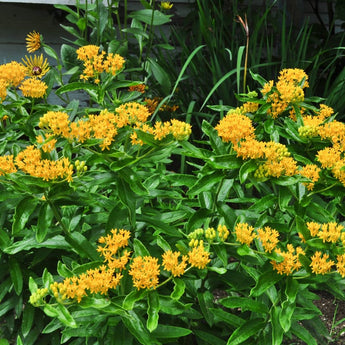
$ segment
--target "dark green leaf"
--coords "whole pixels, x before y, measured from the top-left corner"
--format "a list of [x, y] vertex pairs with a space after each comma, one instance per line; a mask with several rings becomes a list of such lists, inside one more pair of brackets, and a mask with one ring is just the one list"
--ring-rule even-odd
[[12, 256], [11, 258], [10, 256], [9, 262], [10, 274], [15, 291], [18, 296], [21, 294], [23, 286], [23, 277], [21, 269], [19, 264], [17, 260]]
[[256, 334], [264, 328], [266, 324], [262, 319], [251, 319], [253, 320], [249, 320], [241, 326], [234, 331], [230, 337], [227, 342], [227, 345], [236, 345], [241, 344], [251, 337], [252, 336]]
[[142, 10], [134, 11], [129, 14], [129, 17], [133, 18], [146, 24], [151, 25], [162, 25], [167, 23], [170, 22], [171, 15], [166, 15], [161, 12], [157, 10], [148, 9], [144, 9]]
[[14, 216], [13, 217], [12, 230], [12, 234], [14, 235], [21, 231], [25, 226], [37, 205], [39, 201], [37, 199], [30, 197], [25, 197], [20, 201], [16, 207]]
[[260, 275], [260, 276], [254, 288], [251, 289], [250, 296], [256, 297], [261, 295], [262, 294], [270, 287], [282, 279], [283, 276], [275, 272], [277, 271], [269, 270]]
[[231, 296], [221, 299], [219, 302], [224, 306], [231, 309], [241, 308], [242, 311], [250, 310], [251, 311], [259, 313], [268, 313], [268, 309], [265, 303], [260, 302], [248, 297], [241, 297]]
[[125, 315], [121, 316], [124, 324], [130, 332], [140, 343], [141, 344], [146, 345], [150, 345], [154, 344], [156, 345], [160, 345], [160, 342], [157, 341], [154, 335], [151, 335], [148, 331], [144, 326], [141, 319], [139, 317], [134, 311], [130, 310]]

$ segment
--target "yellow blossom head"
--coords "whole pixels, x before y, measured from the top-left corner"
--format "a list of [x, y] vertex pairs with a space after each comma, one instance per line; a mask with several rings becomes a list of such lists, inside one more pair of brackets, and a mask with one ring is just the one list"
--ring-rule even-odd
[[39, 78], [41, 78], [47, 73], [49, 69], [49, 65], [47, 61], [47, 58], [43, 59], [43, 54], [39, 55], [41, 56], [34, 55], [33, 57], [31, 56], [25, 56], [25, 60], [24, 58], [22, 59], [23, 63], [26, 68], [26, 72], [27, 76]]
[[27, 35], [26, 40], [27, 51], [30, 53], [32, 53], [40, 49], [41, 45], [41, 38], [40, 34], [35, 31], [33, 31]]
[[46, 91], [48, 87], [48, 85], [41, 81], [35, 78], [30, 78], [23, 81], [19, 88], [22, 92], [24, 97], [41, 98], [46, 94]]

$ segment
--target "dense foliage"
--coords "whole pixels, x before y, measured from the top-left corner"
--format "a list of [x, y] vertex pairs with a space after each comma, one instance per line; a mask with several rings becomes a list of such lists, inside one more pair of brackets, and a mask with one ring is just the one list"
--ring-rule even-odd
[[[32, 31], [27, 38], [28, 55], [21, 61], [0, 65], [0, 261], [3, 268], [0, 272], [0, 344], [175, 344], [281, 344], [301, 340], [308, 344], [327, 344], [333, 339], [319, 317], [321, 313], [314, 303], [318, 291], [329, 291], [336, 299], [344, 300], [345, 255], [344, 200], [345, 172], [345, 126], [322, 97], [306, 96], [310, 83], [308, 74], [301, 68], [284, 68], [271, 81], [250, 70], [247, 77], [255, 89], [236, 94], [236, 105], [210, 105], [208, 117], [193, 119], [193, 101], [185, 113], [180, 110], [184, 103], [178, 103], [178, 86], [183, 84], [183, 75], [202, 47], [196, 47], [184, 61], [175, 81], [167, 84], [164, 68], [146, 52], [157, 49], [153, 28], [169, 22], [170, 16], [166, 14], [171, 4], [162, 2], [160, 10], [143, 1], [146, 8], [130, 14], [131, 26], [123, 28], [121, 35], [130, 34], [137, 39], [138, 52], [126, 48], [125, 37], [108, 41], [113, 34], [111, 11], [118, 9], [115, 5], [106, 7], [98, 1], [93, 5], [81, 5], [75, 10], [61, 5], [76, 26], [65, 28], [77, 38], [71, 45], [63, 45], [60, 54], [44, 43], [44, 36]], [[55, 60], [55, 65], [48, 62], [46, 55]], [[242, 70], [239, 64], [236, 74], [240, 77]], [[51, 103], [52, 95], [61, 102]]]

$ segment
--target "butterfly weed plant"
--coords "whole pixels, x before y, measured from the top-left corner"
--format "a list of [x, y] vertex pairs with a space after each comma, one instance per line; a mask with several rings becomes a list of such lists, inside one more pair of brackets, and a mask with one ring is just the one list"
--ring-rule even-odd
[[[202, 139], [189, 140], [194, 128], [188, 123], [176, 118], [179, 109], [166, 106], [163, 110], [171, 115], [165, 120], [160, 120], [158, 103], [145, 98], [146, 85], [130, 78], [126, 57], [95, 44], [83, 44], [74, 49], [75, 62], [72, 79], [67, 83], [61, 77], [65, 59], [57, 60], [57, 67], [49, 66], [43, 55], [36, 55], [40, 45], [52, 56], [56, 56], [36, 32], [27, 37], [32, 52], [21, 61], [0, 65], [1, 129], [0, 158], [1, 217], [0, 238], [0, 287], [1, 342], [5, 344], [169, 344], [281, 344], [300, 340], [310, 344], [326, 344], [333, 340], [319, 317], [321, 312], [314, 304], [318, 291], [327, 291], [340, 300], [344, 300], [345, 254], [345, 232], [343, 220], [345, 126], [321, 97], [305, 97], [309, 76], [301, 69], [283, 69], [275, 79], [267, 81], [259, 74], [249, 74], [258, 87], [253, 91], [236, 95], [241, 106], [232, 107], [229, 103], [227, 115], [219, 117], [215, 125], [202, 121]], [[85, 91], [86, 104], [69, 98], [76, 89]], [[177, 158], [190, 167], [183, 172], [170, 168]], [[46, 100], [52, 94], [61, 95], [64, 105], [54, 105]]]

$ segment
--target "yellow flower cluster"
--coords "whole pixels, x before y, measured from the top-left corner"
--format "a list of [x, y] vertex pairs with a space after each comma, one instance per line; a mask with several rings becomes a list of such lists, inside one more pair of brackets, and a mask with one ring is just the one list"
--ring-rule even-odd
[[252, 226], [250, 226], [246, 223], [238, 223], [237, 225], [236, 223], [235, 229], [234, 229], [237, 241], [243, 244], [247, 244], [249, 247], [253, 241], [256, 237], [256, 235]]
[[159, 283], [158, 277], [160, 273], [158, 259], [150, 256], [138, 256], [133, 259], [130, 265], [129, 275], [131, 275], [133, 282], [133, 286], [138, 289], [155, 289]]
[[299, 247], [294, 248], [292, 244], [287, 244], [287, 249], [288, 250], [284, 251], [279, 248], [276, 249], [275, 252], [280, 255], [283, 259], [280, 263], [274, 260], [270, 261], [273, 267], [278, 273], [279, 274], [284, 275], [282, 274], [291, 275], [294, 271], [298, 271], [301, 267], [302, 266], [299, 259], [299, 255], [304, 253], [303, 248]]
[[311, 262], [310, 266], [312, 270], [312, 272], [316, 274], [320, 274], [324, 275], [326, 273], [330, 272], [332, 266], [336, 263], [332, 260], [328, 260], [329, 258], [329, 254], [323, 254], [319, 251], [316, 251], [314, 255], [311, 258]]
[[131, 134], [132, 144], [144, 144], [137, 136], [136, 129], [153, 135], [155, 140], [160, 140], [171, 134], [177, 140], [184, 140], [188, 138], [191, 132], [191, 125], [174, 119], [163, 123], [157, 122], [153, 128], [150, 124], [146, 123], [150, 115], [147, 107], [136, 102], [130, 102], [122, 105], [115, 109], [114, 113], [110, 112], [106, 109], [102, 110], [98, 115], [91, 115], [73, 122], [69, 120], [68, 113], [57, 111], [49, 111], [40, 118], [39, 127], [45, 130], [47, 134], [45, 138], [40, 138], [40, 144], [45, 145], [46, 141], [51, 139], [50, 135], [61, 136], [69, 140], [74, 140], [82, 143], [89, 139], [95, 138], [100, 140], [100, 146], [102, 150], [109, 150], [111, 145], [114, 141], [119, 129], [126, 126], [132, 126], [134, 132]]
[[68, 299], [74, 299], [80, 302], [82, 298], [88, 295], [88, 291], [95, 294], [100, 293], [106, 295], [109, 289], [115, 289], [119, 284], [122, 277], [122, 273], [115, 273], [115, 270], [108, 268], [104, 265], [100, 267], [95, 269], [91, 269], [80, 275], [64, 279], [64, 281], [60, 283], [55, 282], [50, 285], [50, 290], [57, 301], [61, 303]]
[[337, 222], [332, 222], [321, 224], [319, 224], [315, 222], [309, 222], [306, 224], [311, 236], [314, 237], [318, 237], [323, 240], [324, 244], [326, 242], [334, 243], [338, 242], [341, 238], [342, 232], [344, 228], [342, 225], [335, 223]]
[[301, 169], [299, 172], [301, 176], [308, 178], [312, 182], [304, 183], [303, 184], [308, 188], [306, 189], [311, 190], [314, 188], [315, 182], [317, 182], [318, 181], [320, 176], [319, 174], [321, 170], [317, 165], [313, 164], [309, 164], [305, 166], [301, 168]]
[[71, 163], [68, 158], [64, 158], [54, 161], [46, 159], [42, 159], [41, 151], [32, 145], [24, 149], [23, 151], [19, 152], [15, 159], [15, 163], [19, 169], [26, 173], [30, 174], [32, 176], [41, 178], [47, 181], [51, 180], [55, 180], [59, 178], [65, 179], [70, 182], [72, 179], [73, 171], [73, 167]]
[[304, 93], [303, 89], [309, 86], [307, 81], [308, 77], [303, 70], [299, 69], [283, 69], [280, 73], [278, 80], [274, 86], [274, 81], [270, 81], [263, 86], [261, 92], [265, 100], [272, 106], [269, 110], [269, 114], [274, 118], [276, 118], [284, 112], [284, 111], [291, 110], [291, 106], [296, 103], [300, 102], [304, 100]]
[[265, 252], [271, 253], [276, 247], [279, 241], [279, 233], [277, 230], [273, 229], [268, 226], [267, 226], [262, 229], [257, 229], [257, 237], [261, 242], [264, 248]]
[[[243, 159], [262, 159], [265, 161], [260, 164], [255, 172], [254, 176], [259, 179], [265, 178], [270, 176], [279, 177], [283, 175], [292, 176], [297, 173], [297, 162], [293, 159], [285, 146], [281, 144], [272, 141], [268, 142], [264, 142], [256, 140], [254, 127], [250, 118], [245, 115], [246, 110], [241, 107], [229, 111], [227, 115], [221, 120], [215, 128], [223, 141], [233, 143], [233, 149], [237, 152], [237, 156]], [[255, 111], [256, 107], [256, 103], [254, 103], [255, 107], [251, 110]]]
[[27, 97], [38, 98], [42, 98], [45, 94], [48, 87], [44, 82], [35, 78], [29, 78], [25, 80], [24, 80], [20, 86], [19, 87], [23, 94], [23, 96]]
[[15, 167], [13, 155], [3, 155], [5, 156], [0, 156], [0, 176], [7, 174], [16, 172], [17, 170], [16, 165]]
[[[67, 299], [79, 302], [89, 294], [106, 294], [112, 289], [116, 289], [123, 277], [122, 272], [126, 269], [129, 262], [128, 274], [132, 277], [133, 286], [138, 289], [156, 289], [159, 283], [160, 265], [157, 258], [150, 256], [139, 256], [132, 258], [129, 264], [131, 253], [127, 248], [130, 237], [130, 231], [122, 229], [112, 229], [108, 235], [100, 237], [98, 241], [100, 244], [97, 250], [103, 258], [104, 263], [100, 266], [89, 270], [77, 276], [68, 277], [59, 283], [57, 282], [52, 283], [49, 288], [51, 293], [59, 303], [64, 303]], [[170, 250], [166, 251], [162, 254], [162, 265], [166, 271], [171, 272], [172, 276], [178, 277], [184, 274], [189, 263], [191, 267], [196, 267], [203, 270], [210, 261], [209, 254], [201, 244], [188, 252], [187, 255], [182, 255], [178, 250], [174, 252]], [[38, 303], [49, 291], [44, 289], [44, 295], [35, 293], [30, 298], [30, 303]]]
[[110, 289], [115, 289], [119, 285], [122, 278], [122, 272], [129, 260], [130, 251], [123, 248], [128, 247], [128, 241], [130, 237], [130, 232], [123, 229], [112, 229], [110, 234], [100, 237], [99, 240], [100, 246], [98, 246], [97, 251], [104, 257], [104, 264], [97, 268], [88, 270], [87, 272], [80, 275], [67, 278], [61, 283], [56, 282], [50, 285], [50, 290], [58, 302], [63, 303], [64, 300], [69, 299], [75, 299], [78, 303], [89, 293], [98, 294], [96, 293], [107, 294]]
[[79, 48], [76, 52], [79, 60], [83, 61], [84, 67], [83, 72], [80, 77], [82, 79], [87, 80], [92, 78], [96, 84], [100, 83], [100, 77], [101, 73], [105, 72], [115, 76], [118, 72], [122, 70], [125, 62], [124, 58], [118, 54], [111, 53], [107, 54], [103, 51], [100, 52], [100, 47], [95, 45], [87, 45]]
[[186, 270], [187, 262], [188, 258], [186, 254], [181, 256], [181, 261], [179, 261], [179, 256], [180, 258], [181, 253], [177, 251], [173, 252], [171, 250], [167, 250], [162, 256], [163, 261], [162, 263], [164, 267], [165, 270], [171, 272], [174, 277], [178, 277], [184, 274], [185, 270]]
[[227, 142], [231, 142], [234, 146], [238, 144], [241, 140], [247, 140], [254, 139], [255, 135], [255, 130], [252, 124], [252, 122], [247, 116], [243, 114], [241, 109], [237, 108], [229, 111], [225, 117], [219, 121], [218, 125], [215, 128], [223, 141]]
[[122, 229], [111, 229], [111, 236], [109, 233], [107, 236], [99, 238], [99, 243], [104, 245], [102, 246], [98, 246], [97, 251], [104, 257], [104, 261], [110, 269], [116, 269], [122, 271], [125, 267], [129, 260], [130, 254], [130, 250], [124, 250], [121, 252], [118, 251], [128, 246], [128, 241], [130, 237], [130, 232], [126, 230]]

